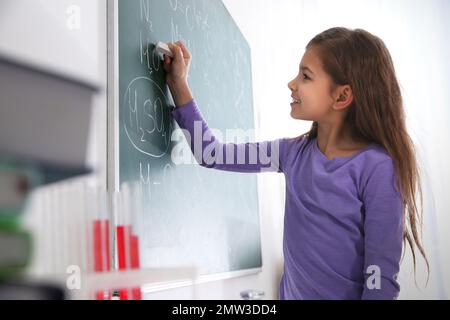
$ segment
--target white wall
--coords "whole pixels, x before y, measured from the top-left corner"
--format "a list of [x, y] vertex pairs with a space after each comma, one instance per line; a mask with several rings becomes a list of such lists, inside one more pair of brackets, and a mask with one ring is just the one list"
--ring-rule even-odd
[[[365, 29], [381, 37], [385, 42], [392, 54], [402, 88], [410, 133], [417, 145], [424, 172], [423, 180], [424, 198], [424, 241], [431, 264], [431, 277], [427, 288], [423, 289], [426, 277], [423, 263], [418, 263], [417, 280], [422, 290], [415, 287], [410, 254], [407, 253], [400, 272], [401, 299], [441, 299], [450, 297], [450, 275], [444, 271], [450, 269], [450, 201], [448, 195], [450, 176], [450, 170], [447, 164], [450, 158], [450, 149], [448, 141], [450, 134], [448, 123], [450, 119], [450, 44], [447, 33], [450, 28], [450, 2], [443, 0], [422, 1], [418, 0], [368, 0], [364, 1], [350, 0], [337, 1], [327, 0], [284, 0], [280, 1], [264, 0], [223, 0], [240, 26], [251, 46], [254, 72], [254, 93], [260, 139], [273, 139], [286, 136], [296, 136], [309, 130], [310, 122], [292, 120], [289, 116], [290, 93], [287, 88], [287, 82], [295, 75], [306, 44], [314, 35], [331, 27], [340, 26]], [[264, 200], [262, 215], [266, 234], [273, 234], [274, 241], [279, 241], [281, 234], [281, 217], [280, 212], [284, 199], [281, 177], [260, 177], [261, 196]]]
[[[106, 86], [106, 18], [105, 8], [106, 0], [75, 0], [1, 0], [0, 5], [0, 55], [50, 72], [98, 87], [100, 91], [93, 99], [91, 139], [87, 159], [88, 163], [99, 169], [100, 180], [105, 181], [106, 159], [106, 121], [99, 121], [106, 118], [106, 98], [105, 94]], [[79, 21], [75, 16], [75, 12], [69, 9], [75, 5], [79, 10]]]
[[[88, 0], [71, 1], [67, 0], [54, 1], [42, 0], [1, 0], [0, 5], [0, 51], [2, 55], [12, 56], [16, 59], [37, 65], [56, 72], [71, 76], [90, 82], [96, 83], [99, 77], [98, 54], [99, 33], [97, 24], [99, 11], [98, 4]], [[80, 28], [69, 29], [70, 15], [67, 11], [75, 3], [80, 9]]]

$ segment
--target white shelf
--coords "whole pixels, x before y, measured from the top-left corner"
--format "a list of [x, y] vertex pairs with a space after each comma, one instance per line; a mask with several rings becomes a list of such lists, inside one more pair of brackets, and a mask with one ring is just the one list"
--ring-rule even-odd
[[[114, 271], [102, 273], [82, 273], [80, 279], [80, 289], [67, 290], [67, 299], [74, 300], [89, 300], [95, 298], [95, 293], [99, 291], [110, 290], [118, 290], [123, 288], [148, 287], [159, 287], [159, 290], [169, 289], [170, 284], [175, 284], [178, 288], [183, 282], [187, 285], [192, 285], [193, 295], [195, 297], [195, 285], [198, 278], [197, 269], [193, 267], [182, 267], [178, 268], [145, 269], [124, 271]], [[49, 276], [27, 279], [33, 282], [55, 284], [67, 289], [66, 283], [71, 275], [49, 275]]]

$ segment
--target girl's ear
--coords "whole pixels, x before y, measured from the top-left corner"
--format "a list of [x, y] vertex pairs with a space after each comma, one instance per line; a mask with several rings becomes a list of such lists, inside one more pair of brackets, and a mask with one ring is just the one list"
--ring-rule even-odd
[[337, 96], [335, 104], [335, 109], [340, 110], [347, 108], [353, 101], [353, 94], [350, 85], [344, 85], [338, 87], [336, 93], [337, 91]]

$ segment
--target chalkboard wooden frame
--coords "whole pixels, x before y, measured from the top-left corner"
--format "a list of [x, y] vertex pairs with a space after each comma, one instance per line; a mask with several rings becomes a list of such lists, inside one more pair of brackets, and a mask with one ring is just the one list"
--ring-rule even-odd
[[[107, 187], [110, 197], [109, 201], [111, 209], [114, 203], [113, 194], [119, 191], [120, 186], [119, 169], [119, 87], [119, 51], [118, 0], [107, 0], [107, 20], [108, 26], [107, 30], [108, 48], [107, 60], [108, 66], [107, 86], [108, 134], [107, 144], [108, 148], [107, 153]], [[262, 267], [199, 276], [195, 281], [178, 281], [155, 285], [148, 284], [143, 286], [143, 293], [149, 293], [154, 292], [197, 284], [247, 276], [254, 275], [262, 272]], [[113, 215], [112, 219], [113, 223], [119, 218]], [[116, 254], [114, 251], [112, 255], [116, 261]]]

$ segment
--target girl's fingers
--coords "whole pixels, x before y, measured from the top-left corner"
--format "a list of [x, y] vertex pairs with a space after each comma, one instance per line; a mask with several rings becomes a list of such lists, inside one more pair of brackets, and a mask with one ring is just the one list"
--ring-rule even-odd
[[181, 48], [176, 44], [168, 44], [168, 45], [170, 49], [174, 55], [174, 59], [183, 59], [183, 53]]
[[170, 65], [171, 61], [170, 57], [169, 57], [166, 55], [164, 55], [164, 62], [163, 60], [164, 68], [167, 72], [168, 70], [168, 69]]
[[175, 52], [175, 45], [171, 43], [168, 43], [168, 46], [170, 50], [174, 55]]
[[183, 53], [183, 56], [188, 59], [190, 59], [191, 58], [190, 54], [188, 50], [183, 43], [184, 42], [178, 41], [177, 43], [180, 47]]
[[178, 41], [174, 43], [178, 46], [181, 50], [183, 54], [183, 57], [189, 59], [191, 58], [190, 54], [188, 50], [185, 46], [183, 42], [182, 41]]

